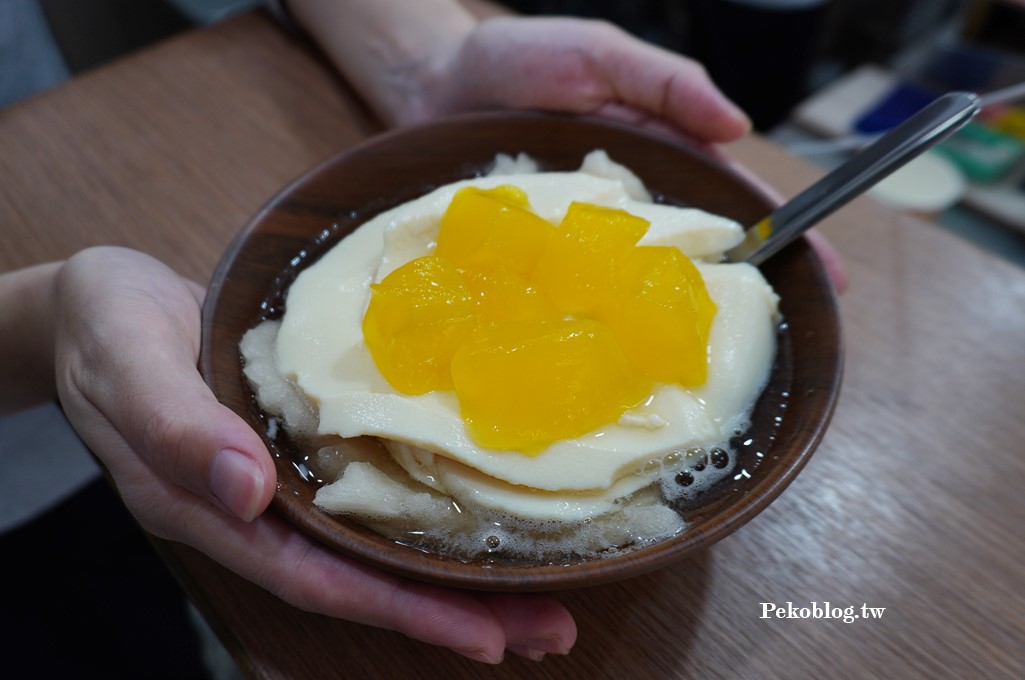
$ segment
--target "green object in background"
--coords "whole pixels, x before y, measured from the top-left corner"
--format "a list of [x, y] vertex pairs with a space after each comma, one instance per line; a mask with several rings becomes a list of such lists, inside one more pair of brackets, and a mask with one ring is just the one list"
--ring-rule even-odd
[[974, 120], [951, 137], [935, 147], [959, 167], [970, 181], [981, 183], [993, 183], [998, 181], [1025, 156], [1025, 143], [1013, 136], [994, 130], [985, 124]]

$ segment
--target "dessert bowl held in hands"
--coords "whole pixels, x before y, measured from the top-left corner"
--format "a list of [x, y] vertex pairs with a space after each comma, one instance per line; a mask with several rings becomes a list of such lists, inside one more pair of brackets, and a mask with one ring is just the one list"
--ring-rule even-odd
[[[411, 235], [428, 229], [424, 254], [433, 255], [438, 226], [417, 217], [385, 220], [388, 236], [373, 233], [375, 217], [428, 195], [455, 201], [445, 185], [489, 174], [499, 154], [530, 157], [541, 173], [574, 172], [596, 148], [632, 172], [648, 192], [644, 206], [625, 195], [609, 199], [607, 184], [625, 185], [615, 167], [596, 170], [605, 178], [581, 180], [597, 203], [632, 206], [658, 224], [663, 205], [696, 208], [709, 213], [713, 232], [725, 223], [752, 224], [770, 211], [772, 201], [737, 173], [675, 140], [601, 120], [535, 113], [497, 113], [466, 116], [383, 134], [316, 167], [272, 199], [230, 246], [214, 276], [204, 310], [201, 371], [217, 396], [262, 434], [279, 472], [274, 507], [297, 527], [344, 554], [408, 577], [459, 587], [501, 590], [546, 590], [596, 584], [639, 574], [668, 564], [735, 531], [771, 503], [802, 469], [823, 435], [838, 395], [843, 354], [834, 292], [821, 262], [802, 238], [784, 249], [753, 273], [775, 304], [770, 341], [733, 333], [728, 359], [718, 360], [712, 325], [709, 380], [713, 382], [770, 346], [752, 408], [729, 427], [720, 447], [681, 439], [678, 447], [663, 447], [674, 413], [646, 414], [637, 404], [611, 419], [626, 426], [592, 428], [576, 449], [559, 440], [529, 451], [464, 435], [458, 419], [428, 435], [422, 415], [456, 403], [443, 389], [425, 389], [407, 400], [377, 373], [359, 327], [351, 330], [347, 351], [330, 356], [321, 374], [355, 372], [341, 382], [365, 380], [367, 390], [334, 403], [333, 384], [313, 376], [298, 410], [319, 405], [321, 430], [282, 425], [281, 409], [255, 397], [260, 385], [239, 348], [249, 331], [262, 325], [298, 337], [300, 366], [324, 344], [316, 332], [296, 331], [295, 316], [318, 309], [287, 298], [292, 289], [310, 288], [316, 264], [332, 261], [343, 289], [327, 308], [360, 324], [374, 280], [377, 295], [401, 262], [367, 264], [363, 256], [334, 257], [355, 240], [345, 238], [361, 227], [359, 239], [390, 240], [391, 252], [415, 249]], [[489, 353], [463, 354], [463, 383], [484, 383], [484, 392], [501, 389], [492, 375], [478, 380]], [[544, 522], [544, 508], [559, 508], [555, 523], [522, 531], [504, 510], [516, 510], [523, 490], [525, 514]], [[641, 524], [622, 526], [588, 512], [605, 502], [629, 508]], [[479, 499], [483, 525], [465, 530], [480, 549], [449, 546], [444, 536], [460, 533]], [[691, 254], [720, 308], [717, 267], [713, 253]], [[703, 403], [702, 377], [661, 399], [667, 404]], [[560, 201], [559, 188], [523, 189], [537, 214]], [[608, 462], [606, 447], [618, 456], [633, 432], [651, 441], [626, 463]], [[616, 373], [613, 388], [653, 390], [643, 404], [660, 403], [660, 380], [637, 383]], [[606, 468], [617, 494], [594, 495], [591, 482]], [[515, 212], [518, 197], [501, 191], [482, 197]], [[354, 513], [353, 506], [385, 498], [382, 512]], [[341, 469], [362, 471], [328, 494]], [[552, 534], [582, 536], [583, 544], [552, 542]], [[451, 518], [438, 520], [428, 512], [439, 505]], [[559, 380], [544, 370], [527, 381]], [[302, 383], [301, 370], [287, 369], [284, 376]], [[481, 180], [489, 192], [508, 180]], [[557, 488], [544, 485], [560, 475], [568, 476]], [[618, 318], [638, 319], [634, 305]], [[342, 440], [333, 433], [374, 435]], [[546, 281], [561, 279], [549, 263]], [[513, 174], [507, 182], [535, 186]], [[609, 355], [595, 354], [603, 371]], [[393, 443], [383, 420], [399, 434]], [[272, 347], [264, 356], [288, 356]], [[511, 408], [498, 401], [499, 418]], [[411, 476], [397, 486], [392, 475]], [[462, 491], [447, 499], [445, 488]], [[373, 356], [386, 373], [379, 350]], [[749, 305], [748, 294], [733, 299]], [[292, 309], [293, 318], [277, 324]]]

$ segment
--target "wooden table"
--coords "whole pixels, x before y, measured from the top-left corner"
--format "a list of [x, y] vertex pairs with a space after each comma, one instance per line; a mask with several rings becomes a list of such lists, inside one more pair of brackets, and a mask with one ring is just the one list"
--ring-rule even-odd
[[[847, 346], [845, 384], [831, 429], [803, 474], [769, 509], [734, 535], [691, 559], [644, 577], [563, 595], [581, 630], [574, 653], [537, 664], [512, 657], [493, 669], [391, 633], [308, 614], [290, 607], [185, 546], [161, 543], [164, 556], [244, 671], [256, 678], [494, 678], [880, 677], [1025, 678], [1025, 405], [1025, 273], [930, 225], [860, 198], [821, 227], [847, 259], [852, 282], [841, 303]], [[319, 58], [261, 14], [251, 14], [174, 39], [0, 113], [0, 271], [66, 255], [91, 244], [114, 243], [149, 251], [196, 280], [207, 280], [223, 248], [264, 201], [303, 170], [375, 132], [379, 127]], [[818, 170], [754, 136], [728, 150], [786, 194], [793, 194], [817, 176]], [[885, 608], [880, 619], [763, 619], [763, 603], [810, 606]]]

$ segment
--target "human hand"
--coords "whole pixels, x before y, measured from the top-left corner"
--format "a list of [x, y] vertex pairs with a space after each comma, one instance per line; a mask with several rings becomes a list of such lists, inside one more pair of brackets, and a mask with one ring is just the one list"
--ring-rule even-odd
[[566, 653], [575, 641], [576, 627], [567, 610], [552, 598], [538, 595], [475, 594], [414, 582], [373, 569], [320, 546], [266, 509], [275, 489], [275, 468], [261, 439], [245, 422], [217, 401], [197, 371], [203, 290], [145, 254], [117, 248], [95, 248], [74, 256], [59, 270], [56, 287], [56, 376], [59, 395], [70, 422], [109, 472], [126, 506], [146, 530], [160, 537], [193, 546], [236, 573], [301, 609], [393, 630], [481, 661], [497, 663], [506, 649], [533, 659], [547, 653]]
[[602, 21], [557, 17], [492, 17], [479, 22], [462, 40], [448, 44], [433, 57], [431, 70], [420, 72], [422, 92], [420, 105], [393, 112], [398, 123], [467, 111], [494, 108], [551, 110], [593, 115], [672, 132], [700, 143], [732, 141], [750, 130], [749, 119], [717, 89], [699, 63], [640, 40], [613, 25]]
[[598, 115], [637, 124], [669, 129], [703, 143], [731, 141], [750, 129], [748, 118], [715, 87], [701, 65], [681, 55], [646, 43], [608, 22], [568, 17], [524, 17], [507, 15], [497, 8], [482, 19], [455, 0], [288, 0], [294, 16], [388, 125], [408, 124], [462, 112], [490, 109], [539, 109]]

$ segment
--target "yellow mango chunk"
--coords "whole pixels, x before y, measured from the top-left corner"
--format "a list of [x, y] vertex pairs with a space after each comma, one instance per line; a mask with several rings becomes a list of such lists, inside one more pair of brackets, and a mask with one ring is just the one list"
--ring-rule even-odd
[[686, 387], [702, 385], [707, 377], [707, 353], [708, 337], [716, 306], [709, 296], [700, 273], [694, 264], [677, 248], [661, 246], [639, 246], [623, 259], [617, 272], [616, 299], [605, 307], [600, 318], [609, 325], [632, 362], [644, 374], [658, 381], [679, 384]]
[[541, 293], [526, 279], [510, 272], [503, 267], [499, 266], [487, 273], [473, 270], [461, 270], [477, 305], [477, 316], [481, 323], [503, 320], [530, 322], [561, 319], [563, 315], [550, 299]]
[[453, 385], [450, 371], [451, 358], [477, 325], [476, 306], [471, 292], [457, 269], [443, 259], [436, 257], [422, 257], [414, 260], [398, 268], [378, 283], [371, 286], [371, 298], [363, 322], [364, 338], [377, 366], [385, 378], [396, 390], [408, 394], [421, 394], [438, 389], [451, 389]]
[[603, 306], [615, 285], [615, 273], [619, 260], [633, 249], [648, 228], [648, 221], [621, 210], [573, 202], [548, 246], [540, 256], [532, 278], [539, 289], [549, 296], [567, 313], [578, 315], [593, 315]]
[[553, 226], [530, 210], [526, 195], [515, 187], [505, 185], [488, 190], [468, 186], [457, 192], [442, 219], [435, 255], [446, 258], [458, 268], [488, 271], [500, 265], [512, 273], [524, 277], [531, 273], [539, 256], [544, 249], [555, 230]]
[[602, 425], [615, 421], [624, 411], [638, 403], [648, 395], [652, 387], [651, 381], [635, 372], [609, 328], [595, 321], [581, 319], [530, 323], [503, 321], [481, 325], [455, 354], [452, 363], [453, 380], [464, 420], [474, 440], [486, 447], [536, 453], [552, 441], [581, 436]]

